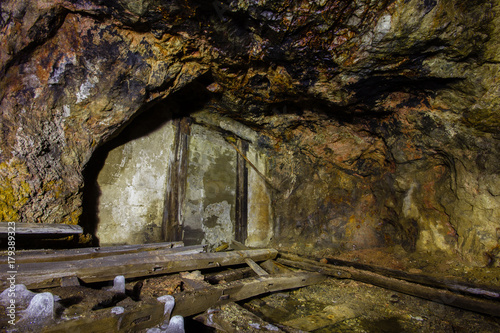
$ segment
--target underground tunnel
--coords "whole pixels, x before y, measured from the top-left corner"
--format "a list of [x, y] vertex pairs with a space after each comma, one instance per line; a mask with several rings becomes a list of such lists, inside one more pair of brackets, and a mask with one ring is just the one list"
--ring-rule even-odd
[[[0, 327], [8, 332], [41, 331], [165, 332], [181, 318], [185, 326], [175, 332], [260, 332], [498, 332], [500, 328], [500, 42], [500, 1], [412, 0], [253, 1], [139, 0], [31, 2], [7, 0], [0, 4], [0, 230], [2, 293], [0, 297]], [[163, 313], [170, 301], [176, 306]]]

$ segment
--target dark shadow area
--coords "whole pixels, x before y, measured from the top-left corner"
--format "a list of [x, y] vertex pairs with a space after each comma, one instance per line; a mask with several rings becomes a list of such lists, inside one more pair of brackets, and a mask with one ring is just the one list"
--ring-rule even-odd
[[366, 329], [367, 331], [375, 333], [399, 333], [404, 331], [404, 329], [399, 322], [397, 317], [386, 318], [372, 321], [366, 319], [362, 321], [362, 327]]

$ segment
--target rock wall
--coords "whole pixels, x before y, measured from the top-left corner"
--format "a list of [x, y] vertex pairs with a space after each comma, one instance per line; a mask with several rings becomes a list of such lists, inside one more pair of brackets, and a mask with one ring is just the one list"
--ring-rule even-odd
[[479, 265], [499, 254], [499, 119], [500, 1], [492, 0], [459, 1], [455, 0], [357, 0], [276, 2], [239, 0], [218, 2], [145, 0], [141, 1], [7, 1], [1, 3], [0, 102], [1, 121], [0, 142], [0, 219], [33, 222], [77, 223], [81, 213], [82, 173], [93, 152], [121, 129], [135, 114], [195, 83], [202, 87], [190, 99], [206, 96], [214, 112], [236, 119], [261, 133], [260, 148], [268, 151], [273, 184], [274, 230], [276, 243], [347, 249], [400, 244], [406, 249], [458, 253]]

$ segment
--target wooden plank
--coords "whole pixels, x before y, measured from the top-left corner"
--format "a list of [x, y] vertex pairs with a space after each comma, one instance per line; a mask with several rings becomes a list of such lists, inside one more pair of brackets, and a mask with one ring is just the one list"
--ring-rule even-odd
[[261, 267], [271, 274], [280, 274], [289, 273], [293, 271], [288, 267], [273, 260], [268, 260], [260, 264]]
[[[369, 271], [389, 277], [391, 277], [436, 288], [445, 289], [462, 293], [477, 297], [483, 297], [500, 301], [500, 289], [488, 286], [470, 283], [463, 281], [459, 281], [452, 279], [442, 278], [438, 278], [422, 274], [413, 274], [408, 272], [382, 267], [335, 259], [327, 259], [328, 264], [324, 264], [331, 268], [334, 267], [339, 270], [345, 270], [350, 267], [364, 271]], [[280, 253], [281, 258], [304, 262], [308, 262], [317, 265], [323, 265], [316, 260], [304, 258], [290, 253]]]
[[434, 287], [451, 290], [475, 296], [484, 297], [492, 299], [500, 300], [500, 289], [489, 286], [471, 283], [464, 281], [459, 281], [455, 279], [443, 278], [438, 278], [423, 274], [418, 274], [377, 266], [336, 259], [327, 259], [327, 262], [332, 265], [343, 267], [351, 267], [363, 270], [375, 272], [386, 276]]
[[[172, 315], [181, 315], [185, 317], [204, 312], [211, 307], [256, 296], [264, 293], [297, 288], [321, 282], [327, 277], [318, 273], [302, 272], [301, 273], [249, 278], [206, 288], [191, 292], [185, 292], [174, 295], [175, 305]], [[41, 332], [48, 333], [61, 333], [65, 332], [80, 333], [132, 332], [160, 324], [163, 320], [163, 314], [164, 304], [154, 300], [148, 300], [140, 302], [130, 310], [121, 315], [113, 315], [110, 308], [93, 311], [89, 317], [55, 324], [46, 328]]]
[[[183, 242], [169, 242], [167, 243], [155, 243], [136, 245], [128, 245], [104, 247], [95, 247], [59, 250], [53, 250], [49, 249], [43, 250], [20, 250], [16, 252], [16, 263], [39, 262], [48, 262], [74, 260], [95, 258], [123, 254], [166, 249], [172, 249], [172, 253], [182, 251]], [[4, 264], [7, 263], [7, 251], [2, 251], [0, 254], [0, 264]], [[187, 247], [183, 249], [189, 249]]]
[[0, 222], [0, 237], [5, 238], [9, 236], [9, 232], [15, 232], [15, 237], [51, 237], [49, 238], [58, 237], [65, 237], [73, 235], [82, 234], [83, 230], [79, 225], [56, 224], [34, 223], [21, 223], [15, 222], [14, 224], [11, 222]]
[[247, 258], [246, 260], [245, 258], [245, 262], [257, 275], [261, 276], [265, 276], [270, 274], [261, 267], [254, 261], [251, 259]]
[[334, 266], [313, 262], [315, 263], [311, 263], [294, 259], [293, 260], [278, 258], [276, 261], [281, 264], [288, 266], [306, 270], [311, 271], [315, 271], [324, 274], [336, 277], [341, 279], [350, 278], [352, 277], [349, 270], [342, 268], [338, 268]]
[[250, 248], [246, 246], [242, 243], [238, 241], [234, 240], [232, 240], [230, 245], [231, 249], [236, 250], [245, 250]]
[[[495, 316], [500, 316], [500, 302], [463, 295], [446, 290], [422, 285], [381, 275], [377, 273], [362, 270], [348, 267], [342, 267], [342, 271], [350, 275], [350, 278], [356, 280], [399, 292], [429, 300], [435, 302], [467, 310]], [[327, 264], [318, 265], [319, 263], [299, 257], [300, 261], [279, 258], [277, 261], [286, 265], [312, 271], [316, 271], [333, 276], [337, 277], [339, 270], [337, 267]], [[329, 265], [331, 269], [332, 274], [328, 274], [329, 270], [324, 268]], [[288, 258], [297, 256], [286, 255], [287, 259]]]
[[225, 303], [238, 301], [271, 292], [298, 288], [318, 283], [324, 280], [326, 276], [318, 273], [302, 272], [297, 273], [261, 276], [239, 280], [224, 284], [216, 285], [210, 288], [190, 292], [186, 292], [174, 295], [176, 302], [172, 315], [176, 315], [189, 316], [204, 312], [208, 308]]
[[[16, 283], [25, 284], [29, 289], [34, 289], [59, 286], [62, 277], [75, 276], [87, 283], [113, 280], [115, 276], [122, 275], [127, 278], [148, 276], [194, 270], [244, 264], [246, 258], [251, 258], [256, 261], [263, 261], [277, 257], [277, 251], [273, 249], [261, 249], [257, 250], [238, 251], [215, 253], [175, 254], [163, 254], [159, 251], [151, 251], [139, 253], [125, 254], [92, 259], [86, 259], [74, 261], [66, 261], [47, 263], [28, 263], [19, 265]], [[0, 265], [0, 288], [5, 289], [8, 283], [7, 279], [9, 275], [5, 272], [11, 271], [7, 265]]]

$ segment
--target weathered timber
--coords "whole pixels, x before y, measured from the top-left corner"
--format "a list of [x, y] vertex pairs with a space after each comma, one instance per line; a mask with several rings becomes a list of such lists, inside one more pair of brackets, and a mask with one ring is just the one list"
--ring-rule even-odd
[[[170, 249], [172, 253], [190, 250], [194, 250], [196, 247], [183, 247], [183, 242], [169, 242], [167, 243], [156, 243], [137, 245], [130, 245], [103, 247], [95, 247], [60, 250], [21, 250], [16, 252], [16, 263], [41, 262], [67, 261], [71, 260], [88, 259], [116, 255], [149, 251]], [[0, 264], [4, 264], [7, 263], [7, 251], [2, 251], [0, 254]], [[204, 249], [201, 245], [197, 248]]]
[[246, 260], [245, 258], [245, 263], [251, 268], [253, 269], [256, 274], [260, 276], [265, 276], [270, 274], [266, 271], [256, 263], [256, 262], [249, 258], [247, 258]]
[[261, 267], [271, 274], [282, 274], [292, 272], [292, 270], [288, 267], [273, 260], [268, 260], [260, 264]]
[[163, 320], [164, 304], [152, 299], [140, 302], [131, 309], [127, 310], [123, 314], [117, 315], [111, 313], [111, 308], [97, 310], [92, 312], [89, 317], [67, 321], [47, 327], [42, 330], [43, 333], [64, 333], [68, 332], [75, 333], [88, 333], [135, 332], [156, 326]]
[[[378, 286], [387, 289], [426, 299], [435, 302], [467, 310], [495, 316], [500, 316], [500, 302], [491, 300], [467, 296], [454, 292], [448, 290], [435, 288], [389, 277], [384, 276], [380, 274], [350, 267], [342, 267], [341, 270], [346, 273], [344, 277]], [[287, 254], [283, 256], [288, 259], [278, 258], [277, 261], [288, 266], [319, 272], [337, 277], [338, 268], [332, 265], [326, 264], [320, 264], [314, 261]], [[327, 269], [324, 268], [328, 265], [333, 267], [331, 269], [333, 274], [329, 274]], [[348, 273], [351, 277], [346, 277]]]
[[217, 329], [224, 332], [230, 333], [247, 332], [247, 333], [272, 331], [275, 332], [287, 332], [274, 325], [265, 321], [241, 306], [233, 302], [229, 302], [229, 303], [209, 309], [204, 313], [194, 318], [196, 320], [201, 322], [207, 326]]
[[235, 235], [236, 241], [242, 242], [244, 243], [247, 237], [248, 219], [248, 170], [245, 161], [249, 145], [245, 140], [237, 139], [237, 145], [241, 154], [237, 154], [236, 179], [236, 191], [235, 214]]
[[221, 272], [205, 274], [205, 281], [206, 281], [212, 284], [216, 284], [229, 282], [237, 280], [255, 276], [255, 272], [249, 267], [242, 267], [244, 268], [227, 269]]
[[245, 250], [250, 248], [246, 246], [242, 243], [238, 241], [234, 240], [232, 240], [230, 246], [231, 249], [236, 250]]
[[278, 186], [277, 188], [277, 186], [273, 184], [273, 182], [262, 173], [257, 168], [246, 156], [231, 140], [226, 140], [236, 151], [254, 170], [271, 188], [277, 191], [280, 191]]
[[363, 270], [370, 271], [381, 274], [385, 276], [392, 277], [429, 286], [451, 290], [466, 294], [500, 300], [500, 289], [488, 286], [470, 283], [465, 281], [461, 281], [444, 277], [440, 278], [423, 274], [418, 274], [377, 266], [371, 265], [336, 259], [327, 258], [327, 262], [332, 265], [344, 267], [351, 267]]
[[[237, 251], [217, 253], [171, 254], [163, 254], [159, 251], [152, 251], [104, 257], [100, 258], [46, 263], [28, 263], [19, 265], [16, 283], [25, 284], [27, 288], [32, 289], [59, 286], [63, 277], [74, 276], [87, 283], [113, 280], [115, 276], [122, 275], [127, 278], [148, 276], [193, 270], [243, 264], [246, 258], [250, 258], [256, 261], [263, 261], [277, 257], [277, 251], [272, 249]], [[0, 288], [5, 289], [7, 285], [7, 272], [12, 270], [6, 265], [0, 265]]]
[[170, 161], [167, 191], [165, 197], [164, 210], [162, 222], [162, 236], [164, 241], [178, 241], [182, 239], [182, 226], [179, 221], [183, 221], [182, 214], [182, 207], [185, 197], [185, 193], [187, 181], [189, 136], [192, 119], [188, 117], [180, 119], [174, 119], [173, 122], [177, 131], [174, 143], [175, 153]]
[[196, 290], [205, 288], [211, 286], [211, 284], [206, 281], [200, 271], [196, 271], [192, 272], [182, 272], [179, 274], [182, 280], [186, 286], [192, 289]]
[[77, 225], [34, 223], [15, 223], [14, 225], [10, 222], [0, 222], [0, 238], [6, 238], [14, 232], [16, 237], [29, 237], [52, 238], [60, 238], [83, 233], [83, 229]]
[[[423, 274], [418, 274], [377, 266], [358, 263], [354, 262], [335, 259], [326, 259], [330, 267], [335, 267], [340, 270], [350, 267], [357, 269], [378, 273], [382, 275], [420, 284], [436, 288], [445, 289], [473, 296], [486, 298], [500, 301], [500, 289], [489, 286], [476, 284], [456, 279], [452, 279], [444, 277], [440, 278]], [[316, 265], [323, 265], [316, 260], [299, 257], [293, 254], [280, 252], [280, 256], [283, 258], [301, 261], [307, 261]]]
[[173, 311], [173, 315], [189, 316], [200, 313], [211, 307], [218, 305], [241, 300], [263, 294], [282, 290], [293, 289], [318, 283], [324, 280], [326, 276], [318, 273], [302, 272], [297, 273], [261, 276], [239, 280], [223, 284], [215, 285], [210, 288], [189, 292], [180, 293], [175, 295], [176, 305]]
[[350, 271], [344, 267], [338, 268], [332, 265], [324, 264], [311, 260], [307, 259], [294, 255], [280, 253], [280, 257], [276, 261], [284, 265], [301, 269], [312, 271], [316, 271], [327, 275], [332, 276], [343, 279], [352, 277]]
[[[204, 312], [211, 307], [256, 296], [264, 293], [297, 288], [321, 282], [327, 277], [318, 273], [302, 272], [291, 274], [249, 278], [215, 286], [212, 286], [191, 292], [183, 292], [175, 295], [175, 305], [172, 315], [181, 315], [185, 317]], [[93, 311], [88, 318], [76, 319], [53, 325], [42, 330], [43, 333], [61, 333], [65, 332], [80, 333], [133, 332], [160, 324], [163, 320], [164, 304], [152, 299], [138, 302], [138, 304], [120, 315], [113, 315], [110, 308]]]

